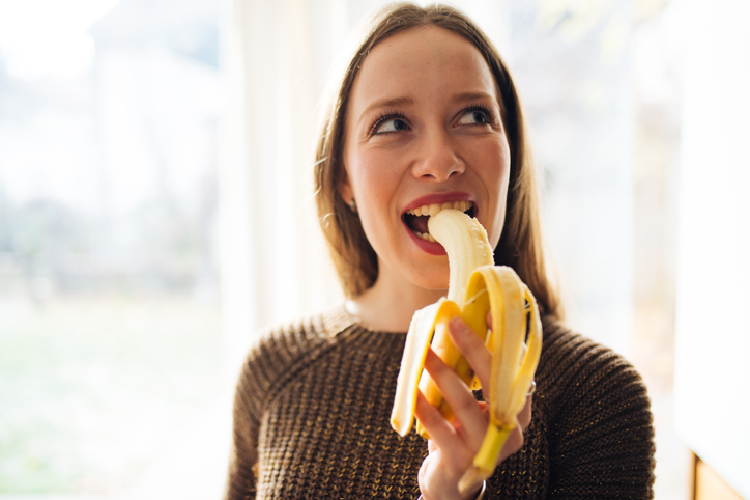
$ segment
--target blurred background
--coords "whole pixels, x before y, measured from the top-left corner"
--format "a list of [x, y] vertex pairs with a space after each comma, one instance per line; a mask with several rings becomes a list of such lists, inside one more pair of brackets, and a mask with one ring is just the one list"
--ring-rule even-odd
[[[259, 328], [316, 312], [343, 300], [314, 216], [311, 167], [320, 100], [367, 15], [386, 2], [373, 0], [67, 0], [0, 0], [0, 500], [221, 498], [228, 459], [232, 392], [240, 362]], [[719, 0], [709, 8], [691, 0], [469, 0], [451, 2], [480, 22], [510, 64], [525, 107], [535, 160], [543, 181], [543, 214], [548, 245], [571, 327], [627, 356], [642, 373], [652, 398], [657, 434], [657, 499], [691, 499], [695, 451], [736, 491], [750, 499], [749, 462], [739, 451], [750, 446], [750, 410], [745, 383], [750, 379], [742, 354], [750, 351], [748, 327], [734, 319], [748, 304], [749, 203], [743, 193], [750, 182], [750, 155], [744, 145], [750, 133], [750, 38], [742, 24], [750, 12], [730, 0]]]

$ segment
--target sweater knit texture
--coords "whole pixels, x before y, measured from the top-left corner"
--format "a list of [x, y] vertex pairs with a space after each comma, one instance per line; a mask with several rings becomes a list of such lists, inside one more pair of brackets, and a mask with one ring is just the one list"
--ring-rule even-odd
[[[235, 394], [233, 446], [226, 499], [358, 499], [369, 498], [414, 500], [420, 496], [417, 474], [427, 452], [426, 441], [412, 433], [401, 439], [389, 424], [406, 334], [374, 332], [358, 325], [342, 306], [319, 316], [267, 332], [252, 349], [242, 369]], [[524, 446], [500, 465], [488, 481], [486, 499], [506, 498], [511, 499], [653, 499], [654, 466], [653, 419], [645, 386], [635, 369], [624, 359], [598, 343], [574, 333], [555, 322], [544, 320], [543, 350], [536, 376], [537, 390], [532, 400], [532, 420], [524, 434]]]

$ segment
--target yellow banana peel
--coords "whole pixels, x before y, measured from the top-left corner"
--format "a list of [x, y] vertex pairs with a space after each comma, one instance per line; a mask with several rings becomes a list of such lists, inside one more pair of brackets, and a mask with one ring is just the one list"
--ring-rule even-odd
[[[492, 252], [485, 230], [478, 221], [459, 211], [447, 209], [428, 219], [429, 232], [445, 249], [449, 257], [450, 277], [448, 297], [415, 312], [408, 331], [391, 420], [393, 428], [403, 437], [409, 433], [414, 423], [417, 391], [421, 390], [429, 402], [449, 420], [454, 414], [423, 366], [429, 347], [448, 365], [452, 367], [465, 383], [475, 390], [481, 387], [468, 363], [449, 338], [448, 326], [452, 317], [459, 316], [486, 342], [492, 354], [490, 386], [482, 391], [489, 407], [490, 422], [483, 443], [470, 468], [459, 481], [459, 490], [464, 494], [477, 483], [491, 476], [504, 443], [518, 423], [517, 416], [523, 408], [541, 354], [542, 330], [538, 307], [532, 294], [511, 268], [494, 266]], [[427, 433], [417, 419], [415, 431], [429, 440]], [[489, 311], [492, 317], [491, 330], [487, 329], [486, 318]]]

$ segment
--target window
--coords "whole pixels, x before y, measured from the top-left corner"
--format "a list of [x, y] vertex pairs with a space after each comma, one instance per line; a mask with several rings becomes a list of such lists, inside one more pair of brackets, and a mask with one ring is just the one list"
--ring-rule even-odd
[[[193, 477], [210, 477], [182, 498], [218, 498], [223, 486], [230, 413], [225, 394], [217, 251], [217, 144], [222, 76], [219, 67], [219, 4], [207, 0], [182, 4], [131, 0], [95, 2], [81, 0], [63, 3], [43, 1], [3, 3], [0, 14], [0, 264], [0, 494], [81, 494], [94, 495], [154, 493], [162, 485], [193, 471]], [[188, 444], [195, 450], [188, 469], [175, 470], [173, 458]], [[200, 462], [203, 455], [222, 458]]]

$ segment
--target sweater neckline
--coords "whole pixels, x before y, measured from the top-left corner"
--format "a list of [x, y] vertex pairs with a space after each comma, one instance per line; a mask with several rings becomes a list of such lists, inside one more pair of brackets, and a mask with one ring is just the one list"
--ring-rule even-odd
[[378, 335], [385, 335], [399, 337], [405, 337], [407, 332], [390, 332], [371, 329], [361, 323], [357, 317], [348, 311], [344, 302], [343, 302], [323, 313], [321, 317], [324, 331], [329, 335], [334, 336], [344, 331], [353, 330], [361, 331]]
[[[359, 318], [348, 311], [344, 302], [342, 302], [322, 313], [320, 317], [324, 331], [331, 336], [335, 336], [341, 332], [352, 329], [380, 335], [406, 336], [407, 332], [391, 332], [371, 329], [359, 322]], [[556, 330], [560, 329], [559, 324], [557, 319], [549, 315], [543, 315], [541, 316], [545, 340]]]

